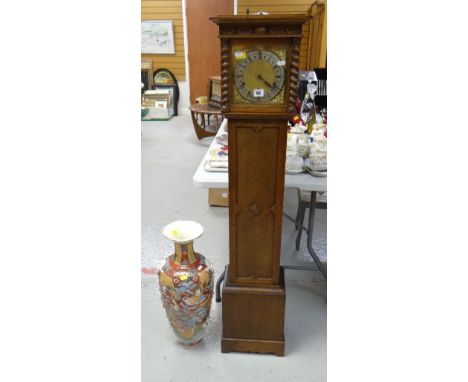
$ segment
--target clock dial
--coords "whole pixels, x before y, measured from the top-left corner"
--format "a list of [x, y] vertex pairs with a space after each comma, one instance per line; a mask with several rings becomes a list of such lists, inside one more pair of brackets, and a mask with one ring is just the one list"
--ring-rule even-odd
[[285, 77], [285, 71], [284, 67], [285, 63], [276, 53], [268, 50], [250, 50], [236, 63], [234, 75], [235, 77], [235, 86], [239, 94], [246, 100], [253, 103], [264, 103], [273, 100], [283, 89]]

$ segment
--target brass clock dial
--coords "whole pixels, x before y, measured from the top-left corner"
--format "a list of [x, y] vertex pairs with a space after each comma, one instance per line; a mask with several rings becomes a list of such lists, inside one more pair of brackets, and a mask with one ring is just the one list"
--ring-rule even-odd
[[251, 50], [243, 54], [242, 58], [236, 62], [234, 74], [236, 91], [246, 100], [253, 103], [266, 103], [272, 100], [280, 93], [284, 86], [285, 78], [285, 61], [280, 58], [276, 53], [268, 50]]

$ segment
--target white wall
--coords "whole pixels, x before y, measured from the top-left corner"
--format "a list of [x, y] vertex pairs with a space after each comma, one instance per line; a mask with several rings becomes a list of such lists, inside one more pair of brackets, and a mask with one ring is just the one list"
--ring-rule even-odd
[[[189, 68], [188, 53], [188, 42], [187, 31], [186, 8], [186, 0], [182, 0], [182, 4], [183, 28], [184, 45], [185, 63], [185, 67], [186, 81], [180, 81], [179, 84], [180, 95], [179, 106], [180, 110], [179, 115], [189, 115], [190, 98], [189, 94], [190, 94]], [[182, 82], [185, 84], [183, 86], [184, 90], [184, 95], [182, 95]]]
[[188, 81], [184, 81], [178, 80], [179, 89], [179, 93], [178, 114], [181, 115], [190, 115], [189, 109], [190, 103]]

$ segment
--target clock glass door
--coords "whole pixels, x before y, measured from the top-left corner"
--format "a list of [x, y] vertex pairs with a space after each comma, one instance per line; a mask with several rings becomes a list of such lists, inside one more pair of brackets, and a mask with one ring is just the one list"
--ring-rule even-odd
[[245, 47], [233, 46], [232, 54], [233, 62], [233, 99], [235, 104], [250, 104], [255, 105], [282, 104], [284, 103], [287, 49], [282, 47], [258, 47], [253, 48]]

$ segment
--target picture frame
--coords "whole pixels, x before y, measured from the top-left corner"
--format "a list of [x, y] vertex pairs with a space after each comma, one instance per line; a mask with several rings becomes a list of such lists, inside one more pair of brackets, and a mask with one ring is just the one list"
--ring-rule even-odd
[[168, 107], [168, 101], [166, 100], [156, 100], [155, 103], [155, 108], [163, 109], [167, 109]]
[[173, 93], [174, 116], [178, 116], [179, 89], [178, 82], [175, 76], [169, 69], [165, 68], [160, 68], [153, 72], [153, 89], [172, 89]]
[[174, 32], [172, 20], [141, 20], [141, 54], [175, 54], [174, 36]]
[[152, 89], [153, 80], [152, 61], [150, 60], [142, 60], [141, 63], [141, 83], [143, 83], [143, 91], [146, 91]]

